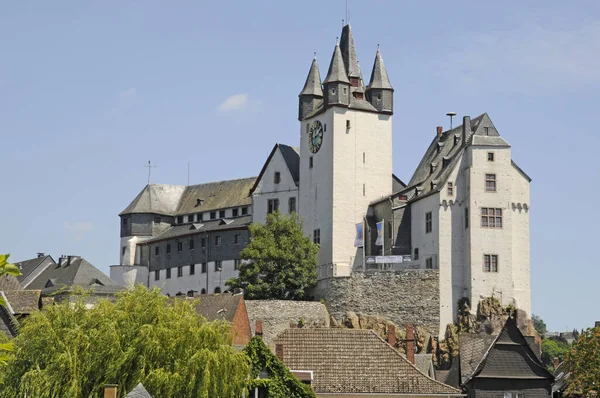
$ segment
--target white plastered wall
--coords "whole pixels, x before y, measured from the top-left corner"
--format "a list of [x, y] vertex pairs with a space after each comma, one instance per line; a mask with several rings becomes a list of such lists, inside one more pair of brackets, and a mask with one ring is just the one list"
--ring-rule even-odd
[[159, 280], [155, 280], [155, 272], [150, 270], [149, 279], [149, 283], [150, 287], [156, 287], [160, 288], [163, 294], [168, 294], [173, 297], [178, 293], [186, 294], [190, 289], [199, 293], [204, 289], [210, 294], [214, 293], [216, 287], [220, 287], [222, 293], [228, 288], [224, 284], [228, 279], [239, 275], [239, 271], [234, 270], [234, 260], [223, 260], [221, 266], [222, 272], [215, 271], [215, 262], [207, 262], [207, 272], [202, 274], [202, 264], [195, 264], [195, 271], [194, 275], [190, 275], [190, 266], [186, 265], [182, 266], [182, 277], [177, 277], [178, 267], [171, 268], [171, 277], [167, 280], [167, 270], [163, 269], [159, 271]]

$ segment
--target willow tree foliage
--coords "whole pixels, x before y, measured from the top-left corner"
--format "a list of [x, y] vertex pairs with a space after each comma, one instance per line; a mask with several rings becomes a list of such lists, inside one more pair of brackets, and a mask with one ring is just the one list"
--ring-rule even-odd
[[232, 288], [243, 288], [245, 297], [252, 299], [270, 299], [297, 300], [306, 298], [306, 290], [317, 283], [316, 266], [319, 246], [304, 235], [301, 222], [295, 212], [283, 217], [277, 212], [268, 215], [265, 224], [255, 223], [250, 226], [251, 240], [249, 244], [240, 254], [242, 259], [248, 260], [240, 265], [239, 272], [239, 277], [230, 279], [225, 283]]
[[[0, 255], [0, 278], [10, 275], [15, 276], [15, 277], [21, 275], [21, 273], [18, 267], [8, 262], [9, 254]], [[12, 343], [4, 341], [0, 341], [0, 366], [5, 366], [9, 358], [10, 353], [13, 349]], [[4, 299], [0, 295], [0, 306], [6, 306]]]
[[0, 397], [34, 397], [39, 398], [56, 397], [91, 398], [102, 397], [103, 385], [118, 384], [121, 398], [141, 381], [151, 394], [157, 397], [179, 397], [226, 398], [242, 396], [250, 369], [248, 357], [232, 347], [229, 324], [222, 322], [208, 322], [197, 314], [193, 300], [181, 299], [172, 300], [160, 294], [158, 290], [150, 290], [138, 285], [134, 290], [121, 293], [115, 301], [100, 300], [91, 309], [84, 296], [48, 307], [24, 321], [14, 342], [14, 354], [3, 373]]

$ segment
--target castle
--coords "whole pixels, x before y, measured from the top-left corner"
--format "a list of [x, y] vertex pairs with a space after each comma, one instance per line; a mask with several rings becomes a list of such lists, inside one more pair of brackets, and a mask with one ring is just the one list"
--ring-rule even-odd
[[[264, 221], [268, 212], [297, 212], [302, 220], [305, 234], [319, 244], [317, 295], [331, 298], [342, 281], [354, 279], [353, 283], [374, 273], [386, 273], [401, 281], [393, 287], [407, 294], [432, 296], [440, 331], [455, 318], [459, 303], [465, 300], [475, 306], [482, 297], [496, 296], [505, 305], [511, 304], [530, 314], [529, 195], [530, 178], [512, 161], [510, 145], [501, 137], [486, 113], [471, 119], [465, 115], [463, 124], [446, 131], [432, 128], [432, 140], [409, 182], [405, 184], [392, 173], [392, 129], [394, 91], [378, 47], [369, 81], [366, 85], [357, 59], [351, 27], [346, 24], [334, 49], [325, 79], [321, 79], [318, 61], [314, 58], [299, 97], [300, 147], [275, 144], [258, 177], [188, 186], [148, 184], [121, 214], [121, 264], [111, 267], [111, 278], [124, 283], [141, 283], [162, 288], [169, 295], [222, 292], [226, 279], [236, 275], [240, 260], [239, 253], [249, 241], [248, 224]], [[377, 289], [363, 287], [361, 293], [392, 305], [375, 311], [392, 311], [399, 306], [410, 311], [409, 303], [395, 302], [393, 296], [382, 301]], [[427, 280], [432, 292], [424, 292], [416, 280]], [[345, 296], [338, 299], [351, 302], [357, 298]]]

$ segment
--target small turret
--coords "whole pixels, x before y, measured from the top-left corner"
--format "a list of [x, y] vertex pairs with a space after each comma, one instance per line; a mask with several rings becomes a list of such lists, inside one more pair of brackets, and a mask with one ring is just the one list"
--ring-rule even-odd
[[299, 95], [299, 120], [302, 120], [314, 112], [323, 101], [323, 93], [318, 63], [315, 55], [310, 68], [304, 87]]
[[372, 71], [371, 79], [366, 91], [368, 101], [380, 112], [389, 113], [393, 113], [393, 94], [394, 90], [391, 85], [388, 76], [382, 57], [380, 49], [378, 47]]
[[325, 90], [325, 105], [341, 105], [348, 106], [350, 101], [350, 82], [347, 75], [339, 43], [336, 43], [326, 79], [323, 83]]
[[345, 68], [352, 87], [359, 87], [361, 77], [361, 73], [357, 57], [352, 32], [349, 24], [343, 27], [340, 42], [340, 48], [344, 62]]

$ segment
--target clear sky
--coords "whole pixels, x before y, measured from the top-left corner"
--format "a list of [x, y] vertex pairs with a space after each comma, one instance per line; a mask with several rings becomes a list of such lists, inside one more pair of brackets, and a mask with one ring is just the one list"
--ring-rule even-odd
[[[148, 158], [157, 165], [151, 178], [157, 183], [186, 184], [189, 161], [192, 184], [257, 175], [275, 142], [298, 145], [297, 98], [316, 50], [323, 78], [345, 15], [345, 0], [263, 1], [104, 1], [98, 2], [66, 1], [3, 2], [0, 12], [0, 147], [2, 151], [0, 252], [11, 252], [13, 261], [34, 257], [37, 252], [82, 255], [108, 274], [108, 265], [119, 263], [119, 214], [146, 184]], [[434, 135], [436, 125], [448, 126], [447, 111], [474, 117], [487, 111], [502, 136], [513, 146], [513, 160], [531, 176], [531, 267], [533, 312], [543, 317], [551, 330], [583, 328], [600, 319], [598, 304], [600, 266], [596, 253], [600, 215], [595, 206], [600, 190], [599, 148], [600, 4], [597, 0], [520, 2], [350, 0], [350, 19], [364, 76], [368, 80], [378, 42], [395, 92], [394, 139], [394, 173], [407, 182]]]

